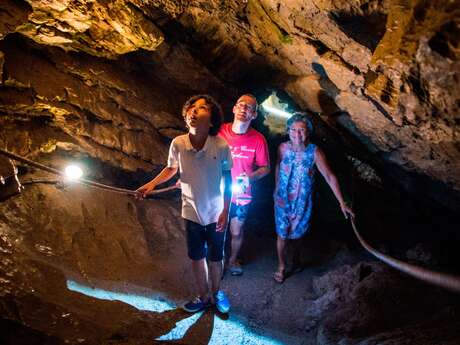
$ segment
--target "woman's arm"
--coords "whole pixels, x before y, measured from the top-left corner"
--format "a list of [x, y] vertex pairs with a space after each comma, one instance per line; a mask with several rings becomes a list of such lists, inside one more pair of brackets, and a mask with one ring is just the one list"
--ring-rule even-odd
[[332, 190], [334, 194], [340, 205], [340, 207], [346, 219], [349, 213], [354, 218], [354, 212], [347, 206], [345, 202], [336, 176], [331, 169], [324, 153], [319, 147], [316, 147], [315, 158], [315, 162], [318, 169], [325, 179], [329, 186]]

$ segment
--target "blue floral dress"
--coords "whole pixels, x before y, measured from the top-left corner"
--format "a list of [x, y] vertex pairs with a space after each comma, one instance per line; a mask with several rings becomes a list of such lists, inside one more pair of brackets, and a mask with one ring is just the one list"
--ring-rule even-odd
[[312, 198], [315, 174], [315, 155], [316, 145], [309, 143], [304, 151], [297, 152], [293, 150], [290, 142], [282, 144], [287, 146], [282, 157], [280, 157], [280, 163], [278, 175], [278, 187], [275, 192], [274, 201], [276, 231], [279, 236], [284, 239], [297, 239], [303, 236], [309, 229], [312, 212]]

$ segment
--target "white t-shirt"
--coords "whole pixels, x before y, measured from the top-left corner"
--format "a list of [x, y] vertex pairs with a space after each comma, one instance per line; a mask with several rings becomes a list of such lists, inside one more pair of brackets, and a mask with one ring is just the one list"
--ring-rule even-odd
[[179, 167], [182, 195], [182, 217], [202, 225], [206, 225], [217, 222], [219, 216], [223, 209], [223, 189], [221, 185], [223, 178], [223, 171], [229, 171], [232, 167], [231, 151], [225, 140], [219, 137], [208, 135], [204, 146], [200, 151], [196, 151], [191, 144], [188, 133], [177, 137], [171, 142], [168, 159], [168, 167]]

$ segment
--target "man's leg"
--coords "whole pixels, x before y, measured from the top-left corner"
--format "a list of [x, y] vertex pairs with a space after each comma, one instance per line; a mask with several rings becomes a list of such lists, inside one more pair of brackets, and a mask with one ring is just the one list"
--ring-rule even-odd
[[243, 231], [244, 221], [239, 220], [237, 216], [230, 219], [231, 246], [231, 254], [229, 260], [229, 266], [231, 267], [237, 265], [237, 258], [239, 254], [243, 241]]
[[206, 234], [205, 227], [201, 225], [188, 220], [185, 220], [188, 255], [191, 261], [191, 269], [194, 280], [195, 291], [199, 299], [194, 299], [184, 305], [184, 310], [191, 312], [196, 312], [201, 310], [206, 307], [210, 299], [208, 284], [208, 272], [206, 260]]

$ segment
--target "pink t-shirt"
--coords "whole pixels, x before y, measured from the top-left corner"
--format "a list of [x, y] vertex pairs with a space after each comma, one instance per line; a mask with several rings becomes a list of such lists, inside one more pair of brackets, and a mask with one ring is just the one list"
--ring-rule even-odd
[[[222, 125], [218, 134], [221, 137], [226, 140], [231, 150], [233, 165], [231, 171], [232, 179], [232, 183], [236, 184], [236, 178], [244, 172], [247, 174], [251, 173], [259, 167], [270, 166], [268, 147], [264, 136], [253, 128], [249, 128], [245, 134], [237, 134], [232, 131], [232, 123], [227, 123]], [[244, 205], [250, 203], [252, 198], [251, 187], [250, 185], [244, 193], [233, 197], [231, 201], [239, 205]]]

